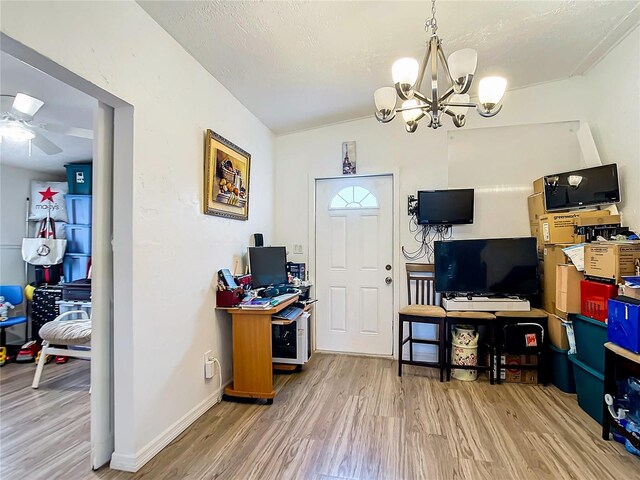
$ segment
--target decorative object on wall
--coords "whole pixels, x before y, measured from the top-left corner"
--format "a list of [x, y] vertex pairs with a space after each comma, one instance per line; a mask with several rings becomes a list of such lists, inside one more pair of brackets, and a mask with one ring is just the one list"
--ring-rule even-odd
[[356, 174], [356, 144], [355, 140], [350, 142], [343, 142], [342, 147], [342, 166], [344, 175], [351, 174]]
[[204, 198], [204, 214], [213, 215], [242, 220], [248, 220], [249, 202], [249, 180], [251, 155], [242, 149], [211, 130], [207, 130], [205, 147]]
[[[401, 58], [392, 65], [392, 75], [395, 86], [378, 88], [373, 94], [376, 107], [376, 119], [382, 123], [387, 123], [394, 119], [396, 113], [401, 112], [406, 125], [407, 132], [412, 133], [416, 131], [419, 121], [425, 117], [429, 119], [427, 125], [435, 130], [442, 125], [442, 113], [452, 116], [453, 124], [458, 128], [464, 126], [468, 109], [474, 107], [482, 117], [492, 117], [502, 109], [501, 101], [507, 86], [507, 80], [501, 77], [486, 77], [480, 80], [478, 94], [480, 104], [470, 103], [469, 92], [477, 64], [477, 51], [467, 48], [455, 51], [446, 59], [437, 31], [435, 0], [432, 0], [432, 17], [425, 22], [425, 31], [431, 30], [431, 35], [423, 61], [421, 66], [414, 58]], [[430, 96], [426, 96], [419, 91], [429, 63], [431, 73]], [[439, 94], [439, 64], [446, 74], [445, 78], [448, 89], [443, 93]], [[403, 102], [400, 108], [396, 108], [397, 95]]]
[[32, 180], [31, 183], [30, 209], [29, 220], [41, 220], [49, 217], [54, 220], [67, 223], [68, 219], [65, 198], [68, 192], [68, 186], [67, 182], [53, 182]]

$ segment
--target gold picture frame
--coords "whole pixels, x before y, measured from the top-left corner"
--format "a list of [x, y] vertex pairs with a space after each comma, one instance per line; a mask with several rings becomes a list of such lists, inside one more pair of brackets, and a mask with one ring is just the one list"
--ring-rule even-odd
[[251, 155], [236, 145], [209, 129], [207, 129], [205, 137], [204, 186], [204, 214], [242, 220], [248, 220], [249, 204], [250, 171]]

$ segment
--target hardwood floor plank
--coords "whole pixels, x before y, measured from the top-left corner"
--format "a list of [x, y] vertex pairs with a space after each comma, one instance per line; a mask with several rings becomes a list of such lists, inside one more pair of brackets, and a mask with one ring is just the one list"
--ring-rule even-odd
[[402, 377], [397, 376], [396, 364], [389, 359], [316, 354], [300, 374], [276, 375], [277, 395], [272, 406], [257, 403], [225, 401], [213, 407], [135, 475], [103, 469], [92, 473], [89, 462], [89, 363], [75, 359], [64, 365], [48, 365], [40, 390], [30, 389], [34, 365], [9, 365], [0, 370], [0, 475], [4, 478], [83, 480], [270, 480], [342, 480], [346, 479], [427, 480], [640, 479], [640, 460], [627, 453], [620, 444], [600, 440], [600, 427], [578, 407], [574, 396], [562, 393], [554, 387], [506, 384], [492, 387], [484, 378], [475, 382], [439, 382], [437, 370], [407, 367]]

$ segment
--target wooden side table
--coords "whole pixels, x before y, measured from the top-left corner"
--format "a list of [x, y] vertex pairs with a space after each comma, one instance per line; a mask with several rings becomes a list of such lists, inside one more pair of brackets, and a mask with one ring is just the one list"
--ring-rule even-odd
[[232, 319], [233, 353], [233, 383], [225, 388], [225, 395], [232, 397], [267, 399], [267, 404], [272, 404], [275, 393], [273, 386], [272, 348], [272, 315], [282, 310], [298, 300], [297, 296], [270, 309], [261, 310], [234, 308], [220, 308], [231, 313]]

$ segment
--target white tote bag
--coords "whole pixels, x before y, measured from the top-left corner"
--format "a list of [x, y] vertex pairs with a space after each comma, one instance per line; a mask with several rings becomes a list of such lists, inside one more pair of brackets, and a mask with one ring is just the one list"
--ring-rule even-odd
[[46, 219], [42, 221], [37, 238], [23, 238], [22, 251], [23, 260], [29, 264], [42, 266], [55, 265], [62, 263], [66, 248], [67, 241], [62, 239], [55, 239], [55, 222], [51, 219]]

